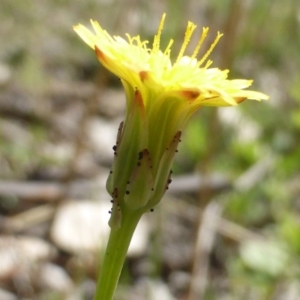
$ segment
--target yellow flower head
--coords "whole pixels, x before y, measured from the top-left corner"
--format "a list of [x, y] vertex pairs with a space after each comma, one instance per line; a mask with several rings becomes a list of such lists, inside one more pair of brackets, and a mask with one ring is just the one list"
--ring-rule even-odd
[[[157, 34], [154, 38], [152, 48], [148, 48], [148, 41], [141, 41], [139, 36], [132, 37], [127, 33], [128, 41], [118, 36], [111, 37], [96, 21], [91, 21], [95, 34], [82, 25], [75, 26], [74, 29], [79, 35], [89, 46], [95, 50], [99, 60], [106, 68], [132, 86], [147, 94], [147, 89], [162, 96], [162, 93], [177, 92], [182, 94], [193, 108], [205, 105], [208, 106], [226, 106], [235, 105], [246, 99], [252, 99], [256, 100], [265, 99], [269, 99], [267, 95], [257, 92], [243, 90], [251, 85], [251, 80], [227, 80], [228, 70], [220, 70], [216, 68], [209, 68], [213, 61], [206, 60], [223, 34], [218, 33], [216, 39], [202, 59], [198, 60], [196, 57], [204, 40], [208, 33], [209, 28], [203, 28], [202, 34], [192, 56], [184, 56], [185, 50], [196, 27], [196, 25], [189, 21], [181, 49], [175, 62], [171, 63], [170, 54], [173, 41], [172, 39], [163, 53], [160, 49], [160, 40], [165, 18], [164, 13]], [[151, 100], [145, 97], [145, 105], [147, 106]]]
[[[180, 140], [180, 134], [186, 122], [194, 112], [202, 106], [231, 106], [236, 105], [247, 99], [265, 100], [269, 97], [262, 93], [244, 89], [251, 85], [252, 80], [237, 79], [233, 80], [227, 79], [228, 71], [210, 67], [212, 63], [208, 57], [223, 34], [218, 33], [215, 40], [205, 55], [198, 61], [197, 56], [202, 44], [208, 33], [208, 28], [203, 28], [201, 36], [192, 56], [185, 56], [185, 50], [197, 25], [190, 22], [188, 23], [183, 43], [176, 60], [172, 62], [170, 56], [173, 39], [163, 52], [160, 48], [160, 40], [165, 18], [164, 14], [151, 48], [147, 41], [142, 41], [139, 36], [132, 37], [127, 33], [127, 40], [117, 36], [111, 36], [95, 21], [91, 21], [94, 33], [82, 25], [78, 25], [73, 28], [79, 35], [95, 52], [102, 65], [121, 79], [126, 93], [127, 114], [124, 124], [120, 128], [117, 143], [115, 148], [116, 160], [113, 168], [114, 176], [108, 180], [108, 189], [114, 197], [118, 194], [118, 198], [126, 198], [130, 188], [125, 184], [132, 178], [140, 178], [138, 174], [143, 173], [151, 167], [150, 177], [146, 179], [147, 185], [152, 187], [144, 200], [131, 206], [148, 208], [155, 204], [158, 200], [149, 201], [153, 198], [159, 199], [161, 195], [153, 197], [150, 192], [159, 189], [158, 185], [162, 184], [165, 189], [169, 179], [170, 168], [177, 145]], [[135, 165], [142, 156], [141, 167], [144, 171], [135, 171]], [[138, 187], [143, 186], [139, 182]], [[123, 162], [118, 164], [118, 160]]]

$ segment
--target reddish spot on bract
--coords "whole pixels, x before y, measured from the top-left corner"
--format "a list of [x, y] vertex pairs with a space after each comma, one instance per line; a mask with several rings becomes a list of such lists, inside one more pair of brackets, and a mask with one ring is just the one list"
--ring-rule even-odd
[[144, 104], [142, 96], [139, 90], [136, 90], [135, 93], [135, 98], [134, 96], [136, 103], [137, 101], [137, 103], [139, 107], [144, 109]]
[[105, 57], [104, 53], [95, 45], [95, 52], [99, 60], [102, 62], [106, 60]]
[[241, 103], [247, 99], [246, 97], [236, 97], [234, 98], [237, 103]]
[[199, 97], [200, 93], [199, 91], [193, 90], [184, 90], [186, 91], [182, 91], [181, 93], [183, 96], [189, 100], [193, 101], [197, 98]]
[[142, 82], [146, 80], [148, 76], [148, 73], [146, 71], [143, 71], [139, 72], [139, 75]]

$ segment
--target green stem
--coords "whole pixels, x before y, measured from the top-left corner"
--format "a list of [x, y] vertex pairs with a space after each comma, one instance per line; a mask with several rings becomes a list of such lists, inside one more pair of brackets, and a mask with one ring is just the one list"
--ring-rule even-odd
[[119, 278], [130, 242], [136, 227], [142, 215], [142, 212], [132, 211], [127, 211], [122, 217], [122, 223], [120, 228], [116, 230], [114, 229], [111, 230], [105, 254], [101, 268], [100, 275], [97, 284], [94, 300], [112, 300], [114, 295], [115, 290], [117, 286]]

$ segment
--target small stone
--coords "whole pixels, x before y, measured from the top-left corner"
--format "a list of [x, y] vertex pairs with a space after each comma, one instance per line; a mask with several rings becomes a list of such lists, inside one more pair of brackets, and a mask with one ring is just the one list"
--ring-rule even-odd
[[43, 289], [47, 289], [52, 291], [56, 291], [60, 293], [64, 293], [66, 294], [70, 292], [73, 288], [74, 286], [72, 281], [69, 276], [64, 269], [57, 265], [50, 263], [46, 263], [42, 265], [41, 264], [38, 274], [37, 278], [39, 287]]
[[17, 296], [5, 290], [1, 289], [0, 290], [0, 299], [3, 300], [16, 300], [18, 299]]
[[5, 85], [10, 81], [12, 73], [10, 68], [6, 65], [2, 64], [0, 64], [0, 86], [4, 86]]
[[6, 278], [13, 277], [20, 269], [25, 270], [23, 269], [29, 270], [34, 262], [40, 261], [54, 257], [55, 253], [55, 249], [48, 243], [40, 239], [32, 237], [26, 236], [20, 236], [17, 238], [9, 236], [0, 236], [0, 278]]
[[[103, 202], [89, 201], [70, 201], [65, 203], [59, 208], [54, 220], [51, 230], [51, 236], [55, 244], [60, 248], [68, 252], [77, 254], [87, 251], [96, 252], [100, 249], [105, 249], [110, 230], [108, 223], [110, 216], [111, 215], [107, 212], [111, 210], [111, 203], [108, 201]], [[137, 228], [130, 245], [128, 253], [129, 256], [141, 255], [146, 249], [149, 235], [149, 226], [145, 219], [142, 218]]]

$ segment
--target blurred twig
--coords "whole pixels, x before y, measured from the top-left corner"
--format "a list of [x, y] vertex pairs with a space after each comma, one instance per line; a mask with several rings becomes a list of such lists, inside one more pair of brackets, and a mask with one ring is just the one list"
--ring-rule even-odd
[[[56, 202], [64, 194], [64, 184], [59, 182], [33, 181], [0, 181], [0, 197], [16, 197], [22, 200], [34, 202], [36, 201], [51, 202]], [[229, 180], [224, 177], [212, 174], [204, 183], [202, 174], [195, 174], [191, 175], [187, 175], [174, 177], [168, 193], [175, 195], [190, 193], [196, 193], [199, 189], [204, 188], [204, 184], [207, 185], [215, 192], [231, 187]], [[68, 197], [73, 197], [77, 198], [90, 193], [90, 191], [96, 189], [105, 190], [105, 184], [106, 176], [104, 176], [100, 180], [98, 176], [96, 184], [93, 180], [75, 180], [74, 178], [69, 183], [69, 189], [66, 195]]]
[[[212, 213], [209, 214], [214, 221], [213, 227], [216, 227], [216, 232], [233, 240], [239, 243], [243, 242], [244, 240], [261, 238], [261, 236], [237, 224], [223, 218], [218, 214], [213, 215]], [[179, 198], [169, 196], [165, 204], [168, 212], [178, 215], [187, 219], [191, 221], [197, 221], [200, 217], [202, 225], [203, 223], [206, 228], [210, 228], [210, 223], [204, 224], [203, 215], [201, 211], [199, 216], [199, 210], [193, 205], [187, 203]], [[211, 202], [216, 204], [213, 205], [217, 205], [215, 200]], [[176, 201], [176, 206], [172, 204]], [[217, 211], [221, 211], [221, 209]]]
[[6, 232], [19, 232], [48, 221], [52, 219], [54, 215], [55, 211], [55, 207], [51, 204], [45, 204], [47, 205], [37, 206], [25, 211], [15, 215], [16, 216], [5, 218], [2, 222], [2, 230]]
[[0, 197], [16, 197], [22, 200], [38, 201], [42, 200], [46, 202], [51, 202], [56, 201], [62, 196], [63, 192], [63, 188], [62, 184], [58, 183], [35, 182], [21, 181], [0, 181]]
[[[219, 225], [217, 220], [221, 218], [220, 217], [222, 210], [221, 206], [215, 202], [210, 202], [204, 209], [202, 213], [201, 220], [201, 225], [197, 233], [195, 247], [195, 254], [193, 263], [194, 267], [193, 272], [191, 279], [189, 294], [190, 299], [202, 299], [205, 290], [207, 285], [209, 268], [209, 256], [212, 251], [215, 239]], [[196, 295], [200, 298], [196, 298], [192, 295]]]

